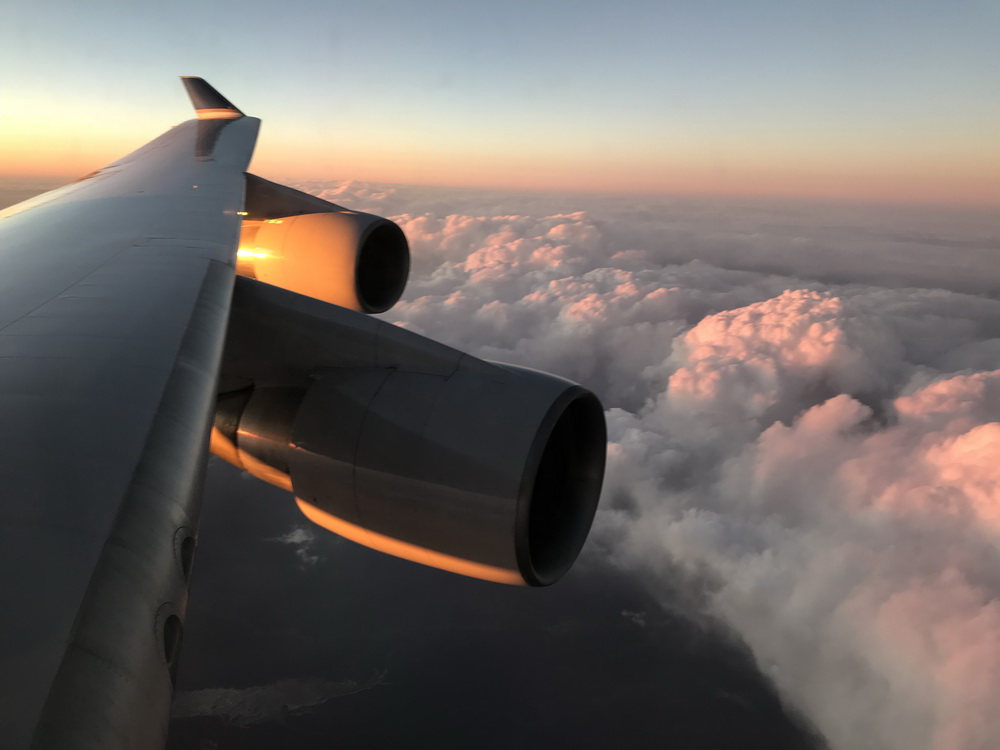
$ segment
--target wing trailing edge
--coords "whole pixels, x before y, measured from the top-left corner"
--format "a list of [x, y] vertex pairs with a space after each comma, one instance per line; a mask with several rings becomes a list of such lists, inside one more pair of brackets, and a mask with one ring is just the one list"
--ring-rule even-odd
[[194, 76], [180, 76], [195, 109], [198, 119], [234, 119], [243, 117], [244, 113], [237, 108], [202, 78]]

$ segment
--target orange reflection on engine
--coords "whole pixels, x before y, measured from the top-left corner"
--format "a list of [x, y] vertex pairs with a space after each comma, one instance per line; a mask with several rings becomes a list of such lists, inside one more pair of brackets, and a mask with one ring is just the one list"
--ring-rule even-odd
[[241, 450], [217, 428], [213, 426], [210, 435], [210, 449], [211, 453], [258, 478], [287, 491], [292, 492], [291, 478], [286, 474], [257, 459], [245, 451]]
[[343, 537], [362, 545], [384, 553], [462, 575], [510, 585], [525, 585], [522, 576], [516, 571], [467, 560], [409, 543], [378, 533], [336, 517], [297, 497], [295, 498], [299, 508], [307, 518], [318, 525]]

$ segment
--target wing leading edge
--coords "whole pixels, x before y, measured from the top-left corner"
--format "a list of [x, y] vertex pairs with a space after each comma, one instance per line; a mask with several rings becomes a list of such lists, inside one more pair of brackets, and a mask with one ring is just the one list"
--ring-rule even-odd
[[209, 430], [232, 290], [245, 176], [260, 120], [247, 117], [200, 79], [184, 79], [199, 117], [172, 129], [139, 150], [77, 182], [0, 213], [0, 488], [0, 565], [8, 572], [0, 586], [5, 612], [0, 621], [0, 746], [7, 748], [156, 748], [164, 743], [172, 685], [172, 669], [181, 636]]

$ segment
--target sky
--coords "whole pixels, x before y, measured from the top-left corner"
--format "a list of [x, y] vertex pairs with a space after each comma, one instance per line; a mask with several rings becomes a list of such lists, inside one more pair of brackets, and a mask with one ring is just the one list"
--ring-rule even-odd
[[411, 283], [387, 320], [482, 357], [548, 370], [592, 387], [606, 406], [610, 463], [594, 530], [577, 567], [556, 587], [539, 592], [499, 588], [377, 556], [309, 526], [281, 493], [212, 461], [170, 748], [328, 747], [333, 736], [350, 746], [395, 747], [413, 736], [442, 747], [544, 747], [566, 738], [632, 737], [639, 744], [895, 750], [988, 750], [1000, 734], [994, 699], [1000, 690], [1000, 474], [1000, 227], [998, 2], [879, 2], [435, 3], [70, 3], [5, 1], [0, 29], [0, 189], [17, 196], [33, 185], [83, 174], [139, 146], [190, 113], [177, 74], [203, 75], [242, 109], [264, 120], [254, 171], [356, 209], [394, 218], [414, 250]]
[[253, 169], [266, 177], [281, 179], [362, 179], [396, 183], [624, 193], [819, 197], [996, 205], [1000, 202], [1000, 98], [1000, 50], [995, 43], [1000, 7], [996, 0], [964, 0], [946, 4], [924, 0], [805, 0], [634, 2], [350, 2], [153, 2], [35, 0], [5, 0], [0, 28], [0, 171], [9, 176], [77, 177], [139, 146], [189, 114], [177, 75], [202, 75], [240, 107], [265, 121]]

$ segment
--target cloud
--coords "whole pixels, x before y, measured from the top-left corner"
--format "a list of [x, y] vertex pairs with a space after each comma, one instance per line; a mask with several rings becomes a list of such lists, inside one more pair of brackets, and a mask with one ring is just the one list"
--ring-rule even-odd
[[788, 700], [803, 710], [834, 748], [987, 748], [1000, 736], [1000, 719], [991, 706], [1000, 689], [1000, 401], [1000, 301], [973, 293], [997, 288], [998, 222], [970, 214], [863, 207], [694, 202], [596, 202], [581, 212], [578, 201], [519, 198], [508, 204], [493, 196], [337, 184], [337, 199], [355, 208], [392, 214], [410, 237], [416, 259], [407, 295], [386, 318], [479, 356], [546, 369], [592, 386], [608, 407], [609, 471], [592, 543], [659, 592], [662, 606], [725, 620], [743, 639]]
[[232, 688], [213, 688], [178, 692], [174, 698], [171, 715], [173, 719], [180, 719], [200, 717], [219, 717], [229, 724], [240, 727], [246, 727], [265, 722], [280, 721], [292, 715], [298, 715], [316, 710], [321, 705], [332, 699], [370, 689], [382, 683], [381, 674], [363, 683], [350, 680], [336, 682], [321, 680], [282, 680], [271, 684], [238, 689]]
[[314, 553], [316, 535], [314, 531], [303, 526], [296, 526], [287, 533], [278, 537], [269, 538], [265, 541], [277, 542], [295, 547], [295, 554], [299, 561], [299, 566], [304, 569], [313, 566], [323, 558], [319, 555]]
[[646, 627], [647, 616], [646, 612], [641, 611], [621, 610], [621, 616], [639, 627]]

